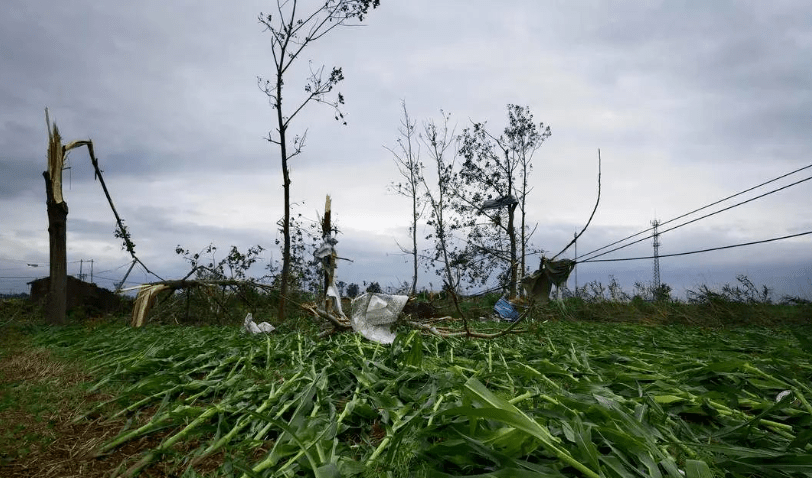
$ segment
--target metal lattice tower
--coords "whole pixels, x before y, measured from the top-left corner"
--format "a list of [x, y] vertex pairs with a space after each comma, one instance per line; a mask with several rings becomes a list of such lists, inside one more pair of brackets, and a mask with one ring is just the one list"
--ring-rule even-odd
[[659, 246], [660, 246], [658, 229], [659, 221], [655, 219], [650, 223], [653, 227], [653, 255], [654, 259], [653, 272], [653, 287], [655, 291], [659, 290], [661, 285], [660, 280], [659, 257]]

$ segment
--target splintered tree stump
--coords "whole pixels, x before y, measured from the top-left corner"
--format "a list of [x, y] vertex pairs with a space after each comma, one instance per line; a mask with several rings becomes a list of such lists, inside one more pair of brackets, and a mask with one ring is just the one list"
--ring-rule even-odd
[[67, 296], [66, 224], [67, 224], [68, 207], [62, 195], [62, 173], [66, 151], [62, 144], [61, 138], [58, 128], [55, 123], [52, 130], [47, 108], [46, 109], [46, 123], [48, 128], [49, 140], [47, 155], [48, 163], [47, 170], [42, 173], [46, 184], [46, 202], [49, 225], [50, 282], [49, 291], [47, 296], [45, 313], [47, 321], [52, 324], [63, 324], [66, 318]]

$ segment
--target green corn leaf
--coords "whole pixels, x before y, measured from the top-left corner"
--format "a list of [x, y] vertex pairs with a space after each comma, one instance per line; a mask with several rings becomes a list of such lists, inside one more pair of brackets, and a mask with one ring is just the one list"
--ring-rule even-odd
[[696, 460], [686, 460], [685, 469], [685, 478], [715, 478], [711, 471], [708, 465], [704, 461]]
[[526, 432], [540, 441], [545, 449], [569, 465], [577, 469], [583, 474], [592, 478], [598, 478], [600, 474], [579, 462], [568, 452], [559, 446], [560, 440], [552, 436], [549, 430], [530, 418], [507, 401], [498, 397], [491, 392], [480, 382], [473, 377], [465, 383], [465, 388], [480, 401], [486, 403], [491, 408], [469, 409], [464, 413], [471, 416], [494, 419], [502, 422]]

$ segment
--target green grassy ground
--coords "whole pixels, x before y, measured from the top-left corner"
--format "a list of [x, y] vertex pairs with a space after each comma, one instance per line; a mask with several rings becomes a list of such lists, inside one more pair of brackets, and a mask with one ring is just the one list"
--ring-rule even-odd
[[[52, 328], [17, 320], [0, 323], [0, 476], [555, 476], [731, 476], [812, 476], [812, 350], [809, 325], [781, 325], [780, 320], [803, 324], [803, 310], [773, 305], [723, 327], [705, 326], [724, 306], [732, 310], [737, 304], [716, 304], [714, 309], [664, 304], [571, 303], [537, 310], [525, 333], [488, 341], [426, 337], [404, 328], [393, 346], [380, 346], [346, 333], [319, 340], [292, 327], [270, 336], [248, 337], [235, 326], [199, 327], [151, 324], [139, 330], [115, 323], [99, 322]], [[609, 323], [606, 316], [621, 317], [625, 323]]]

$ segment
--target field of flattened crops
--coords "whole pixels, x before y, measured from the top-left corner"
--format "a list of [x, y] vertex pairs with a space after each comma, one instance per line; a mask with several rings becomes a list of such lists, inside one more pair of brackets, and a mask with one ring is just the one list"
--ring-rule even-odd
[[812, 352], [807, 329], [746, 328], [723, 330], [663, 326], [653, 327], [587, 323], [553, 322], [535, 325], [531, 332], [490, 341], [427, 337], [405, 330], [390, 347], [372, 343], [350, 333], [318, 341], [298, 333], [263, 336], [245, 336], [236, 328], [151, 326], [142, 330], [119, 327], [48, 329], [35, 335], [36, 343], [57, 352], [86, 358], [93, 391], [116, 390], [79, 420], [119, 421], [122, 429], [98, 444], [95, 454], [117, 458], [117, 474], [151, 476], [342, 476], [645, 477], [771, 477], [812, 476]]

